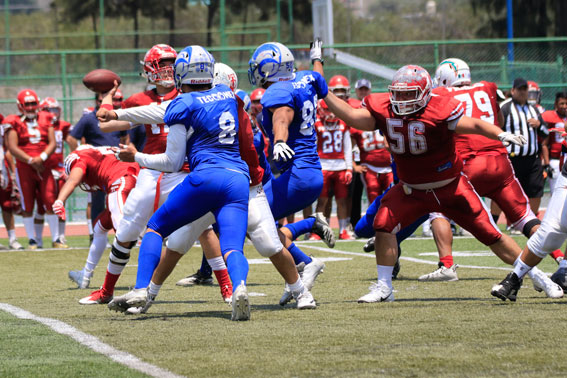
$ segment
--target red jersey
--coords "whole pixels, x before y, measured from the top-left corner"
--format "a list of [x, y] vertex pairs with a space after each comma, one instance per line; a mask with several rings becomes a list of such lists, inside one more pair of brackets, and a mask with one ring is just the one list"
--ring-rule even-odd
[[64, 155], [63, 143], [69, 133], [71, 127], [71, 123], [61, 120], [59, 120], [53, 123], [56, 145], [56, 147], [52, 155], [49, 156], [48, 161], [50, 166], [55, 167], [63, 167]]
[[349, 130], [348, 126], [341, 120], [334, 122], [323, 122], [318, 118], [315, 124], [315, 128], [317, 133], [317, 149], [320, 159], [345, 159], [344, 148], [344, 141], [345, 135]]
[[116, 159], [113, 151], [108, 147], [94, 147], [90, 146], [85, 148], [80, 147], [67, 157], [71, 163], [70, 170], [77, 168], [81, 168], [84, 174], [82, 180], [83, 185], [82, 189], [88, 191], [103, 190], [108, 194], [111, 187], [114, 182], [122, 177], [130, 175], [135, 177], [141, 169], [137, 163], [132, 163], [122, 162]]
[[48, 134], [49, 128], [53, 126], [52, 123], [53, 116], [50, 112], [39, 111], [36, 119], [30, 121], [21, 115], [9, 115], [4, 119], [5, 131], [6, 132], [10, 129], [14, 130], [18, 136], [18, 147], [32, 157], [39, 156], [46, 148], [49, 142], [48, 139]]
[[348, 98], [347, 102], [351, 107], [356, 108], [360, 108], [362, 103], [360, 100], [352, 98]]
[[[555, 159], [559, 159], [561, 154], [561, 147], [564, 140], [562, 136], [562, 132], [555, 132], [551, 131], [549, 134], [549, 142], [550, 158]], [[542, 116], [543, 119], [547, 124], [548, 129], [555, 128], [559, 128], [564, 127], [567, 122], [567, 117], [562, 117], [554, 110], [548, 110], [543, 113]]]
[[[500, 109], [497, 100], [497, 85], [491, 82], [482, 81], [471, 86], [455, 87], [438, 87], [432, 91], [436, 94], [450, 96], [462, 102], [465, 106], [465, 115], [469, 117], [480, 119], [498, 126], [498, 113]], [[456, 134], [456, 146], [462, 158], [465, 159], [479, 152], [486, 152], [491, 151], [507, 155], [507, 151], [500, 141], [490, 139], [482, 135], [466, 134]]]
[[238, 109], [239, 127], [238, 134], [240, 154], [243, 161], [248, 165], [251, 182], [250, 186], [255, 186], [261, 183], [263, 178], [264, 170], [260, 165], [258, 155], [254, 145], [254, 135], [252, 129], [251, 121], [249, 116], [244, 109], [244, 102], [237, 96]]
[[353, 138], [360, 151], [360, 162], [376, 167], [386, 167], [391, 165], [391, 156], [389, 152], [385, 147], [385, 138], [378, 130], [372, 131], [364, 131], [352, 128], [351, 127], [350, 131]]
[[393, 112], [388, 93], [379, 93], [366, 96], [362, 105], [368, 109], [376, 121], [376, 126], [386, 137], [392, 154], [397, 166], [398, 175], [403, 182], [416, 185], [421, 184], [433, 183], [457, 177], [461, 172], [463, 165], [462, 161], [455, 148], [454, 130], [458, 121], [463, 115], [465, 110], [463, 104], [451, 97], [433, 95], [425, 108], [417, 112], [404, 116], [398, 116]]
[[[146, 142], [142, 152], [149, 154], [159, 154], [165, 152], [167, 143], [167, 135], [169, 131], [169, 127], [163, 123], [158, 124], [146, 124], [144, 125], [146, 133]], [[174, 89], [162, 97], [154, 90], [150, 90], [132, 95], [122, 103], [122, 108], [126, 108], [154, 104], [160, 104], [165, 101], [174, 99], [178, 94], [177, 90]]]

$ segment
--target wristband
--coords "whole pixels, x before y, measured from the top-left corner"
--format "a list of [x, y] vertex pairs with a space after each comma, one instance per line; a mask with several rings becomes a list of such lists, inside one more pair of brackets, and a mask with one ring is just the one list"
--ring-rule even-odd
[[100, 107], [100, 108], [105, 109], [110, 111], [114, 110], [113, 106], [109, 104], [102, 104]]
[[28, 161], [27, 162], [30, 166], [33, 160], [33, 157], [29, 157]]
[[314, 64], [315, 61], [319, 61], [323, 66], [324, 64], [324, 60], [321, 58], [317, 58], [312, 60], [312, 64]]
[[281, 140], [276, 140], [274, 144], [274, 145], [280, 143], [285, 143], [285, 141], [280, 139]]
[[43, 152], [39, 155], [41, 159], [45, 162], [48, 158], [48, 157], [47, 153]]

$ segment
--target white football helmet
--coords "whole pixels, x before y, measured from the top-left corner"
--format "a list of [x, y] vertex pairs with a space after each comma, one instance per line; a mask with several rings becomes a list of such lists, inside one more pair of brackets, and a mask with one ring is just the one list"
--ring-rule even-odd
[[213, 84], [214, 70], [214, 65], [215, 61], [212, 55], [204, 48], [198, 45], [193, 45], [185, 48], [179, 53], [175, 61], [174, 70], [174, 76], [176, 88], [180, 89], [183, 84], [194, 85]]
[[290, 50], [283, 44], [276, 42], [269, 42], [261, 45], [254, 52], [249, 62], [249, 66], [248, 75], [250, 83], [254, 86], [262, 86], [267, 82], [287, 81], [294, 78], [294, 57]]
[[469, 66], [463, 60], [455, 58], [449, 58], [440, 63], [436, 70], [434, 81], [434, 86], [436, 87], [440, 86], [445, 87], [453, 87], [471, 84], [471, 78]]
[[237, 90], [238, 84], [238, 78], [236, 74], [233, 69], [229, 66], [223, 63], [218, 62], [214, 64], [214, 77], [213, 84], [216, 85], [220, 84], [224, 84], [230, 87], [233, 92]]

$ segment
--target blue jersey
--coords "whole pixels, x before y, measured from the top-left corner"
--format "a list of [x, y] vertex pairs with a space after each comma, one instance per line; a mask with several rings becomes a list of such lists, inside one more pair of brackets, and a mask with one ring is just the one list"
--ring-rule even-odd
[[168, 105], [163, 121], [168, 125], [183, 124], [187, 130], [188, 136], [186, 151], [191, 171], [214, 167], [223, 167], [243, 173], [249, 178], [248, 167], [242, 160], [239, 149], [238, 136], [238, 120], [237, 103], [234, 94], [227, 85], [218, 85], [209, 90], [185, 93], [178, 96]]
[[263, 120], [262, 124], [273, 146], [274, 140], [272, 119], [273, 113], [268, 110], [284, 106], [294, 109], [294, 117], [289, 127], [289, 135], [286, 143], [294, 150], [295, 154], [293, 158], [286, 162], [275, 162], [280, 171], [285, 171], [293, 165], [298, 168], [321, 168], [317, 149], [316, 134], [314, 127], [316, 118], [317, 100], [326, 97], [328, 90], [325, 80], [319, 73], [312, 71], [299, 71], [293, 80], [274, 83], [267, 89], [261, 99]]

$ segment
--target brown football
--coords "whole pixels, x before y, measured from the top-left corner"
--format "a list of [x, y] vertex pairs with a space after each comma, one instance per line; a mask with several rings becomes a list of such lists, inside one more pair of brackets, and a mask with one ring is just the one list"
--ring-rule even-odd
[[107, 92], [113, 88], [115, 79], [120, 85], [121, 81], [121, 77], [112, 71], [105, 69], [96, 69], [86, 74], [83, 78], [83, 84], [90, 90], [97, 93], [103, 93]]

